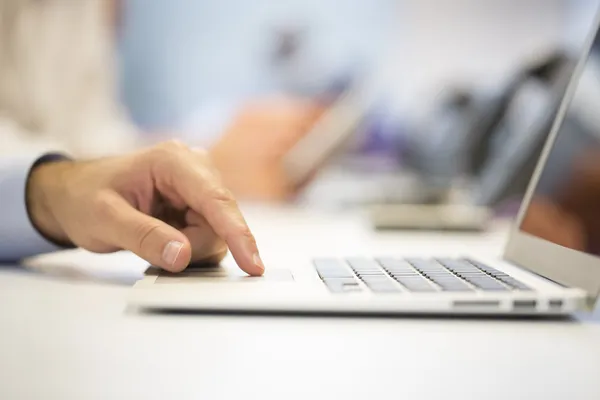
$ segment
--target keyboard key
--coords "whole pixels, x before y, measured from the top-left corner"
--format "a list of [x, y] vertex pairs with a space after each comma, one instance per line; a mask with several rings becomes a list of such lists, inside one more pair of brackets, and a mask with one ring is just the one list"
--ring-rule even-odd
[[446, 279], [442, 280], [433, 280], [434, 283], [440, 286], [464, 286], [469, 287], [466, 282], [461, 281], [463, 280], [455, 279]]
[[419, 288], [430, 288], [434, 289], [435, 287], [430, 283], [426, 281], [409, 280], [405, 280], [399, 279], [401, 280], [397, 280], [397, 282], [406, 287], [410, 289]]
[[459, 282], [463, 282], [463, 280], [456, 276], [452, 274], [447, 274], [449, 275], [440, 275], [434, 276], [430, 278], [429, 279], [435, 282], [446, 282], [450, 281]]
[[397, 281], [405, 281], [418, 282], [422, 282], [428, 284], [430, 283], [427, 279], [420, 275], [416, 275], [414, 276], [402, 276], [392, 277]]
[[326, 283], [339, 284], [354, 284], [358, 285], [359, 283], [358, 279], [354, 277], [349, 277], [351, 278], [326, 278], [322, 280]]
[[488, 276], [484, 276], [486, 277], [468, 278], [466, 279], [468, 282], [480, 289], [486, 291], [506, 291], [509, 289], [503, 285], [499, 282]]
[[454, 273], [461, 274], [476, 273], [481, 274], [485, 273], [475, 266], [464, 260], [444, 258], [440, 258], [442, 259], [438, 259], [438, 262]]
[[508, 275], [494, 268], [482, 263], [475, 260], [469, 259], [465, 259], [465, 260], [478, 268], [486, 273], [495, 277], [500, 276], [508, 276]]
[[466, 260], [440, 259], [439, 261], [449, 269], [459, 276], [479, 289], [486, 291], [505, 291], [509, 289], [491, 277], [509, 276], [493, 268], [481, 263], [474, 264]]
[[392, 271], [394, 272], [389, 272], [389, 275], [393, 276], [391, 277], [396, 277], [398, 276], [403, 277], [401, 276], [408, 277], [410, 276], [415, 277], [419, 277], [421, 276], [418, 271]]
[[361, 272], [356, 274], [360, 277], [371, 276], [380, 276], [387, 277], [387, 274], [383, 271], [371, 271], [367, 272]]
[[389, 274], [408, 274], [419, 275], [419, 272], [413, 268], [396, 268], [392, 269], [386, 270]]
[[450, 285], [446, 286], [441, 286], [441, 290], [445, 292], [469, 292], [474, 290], [466, 285], [458, 285], [456, 286]]
[[391, 279], [386, 275], [367, 275], [365, 276], [361, 276], [360, 279], [364, 282], [391, 282]]
[[441, 271], [439, 272], [430, 272], [424, 273], [422, 274], [430, 279], [439, 278], [456, 278], [456, 276], [455, 275], [448, 271]]
[[407, 272], [418, 273], [409, 263], [404, 260], [392, 258], [378, 258], [377, 261], [384, 269], [390, 273], [395, 272]]
[[480, 290], [487, 291], [506, 291], [510, 290], [506, 287], [498, 283], [487, 283], [483, 284], [474, 285], [477, 286]]
[[[363, 283], [370, 289], [377, 292], [386, 291], [393, 291], [394, 288], [399, 290], [397, 283], [390, 279], [380, 279], [376, 280], [374, 279], [372, 280], [363, 280]], [[389, 290], [385, 289], [389, 287]]]
[[507, 285], [513, 289], [518, 290], [528, 291], [532, 290], [530, 287], [521, 282], [516, 279], [509, 276], [505, 276], [507, 277], [498, 277], [498, 281], [499, 280]]
[[446, 268], [434, 260], [422, 259], [416, 259], [411, 259], [405, 260], [414, 267], [417, 271], [424, 273], [447, 272]]
[[489, 275], [484, 272], [480, 271], [475, 271], [477, 272], [455, 272], [456, 275], [462, 277], [490, 277]]
[[382, 285], [384, 286], [376, 285], [372, 285], [374, 286], [369, 286], [369, 288], [372, 292], [379, 293], [402, 293], [402, 291], [398, 286], [392, 285]]
[[447, 291], [473, 291], [473, 289], [466, 283], [462, 280], [451, 274], [448, 276], [438, 277], [434, 277], [430, 278], [433, 282], [439, 286], [442, 290]]
[[318, 270], [319, 275], [321, 279], [334, 278], [350, 278], [354, 276], [351, 272], [341, 271], [326, 271]]
[[381, 267], [375, 260], [371, 259], [355, 257], [353, 258], [349, 258], [345, 260], [355, 272], [370, 271], [382, 271]]
[[365, 281], [366, 286], [373, 292], [382, 293], [398, 293], [402, 292], [399, 286], [389, 279], [385, 280], [373, 281]]
[[315, 259], [313, 261], [315, 268], [321, 279], [332, 278], [352, 278], [355, 276], [350, 269], [346, 265], [343, 261], [335, 259]]
[[375, 293], [393, 293], [398, 294], [402, 293], [402, 290], [395, 286], [386, 286], [384, 287], [370, 287], [370, 290]]
[[505, 273], [498, 270], [480, 262], [472, 259], [467, 259], [468, 262], [478, 267], [483, 270], [488, 274], [494, 277], [498, 280], [509, 286], [511, 289], [529, 291], [533, 289], [514, 278]]
[[398, 277], [394, 279], [405, 287], [410, 291], [415, 292], [429, 292], [436, 291], [436, 288], [426, 279], [419, 276], [415, 277]]
[[417, 272], [402, 272], [404, 273], [399, 272], [395, 272], [390, 274], [394, 279], [406, 277], [407, 278], [412, 277], [416, 277], [418, 278], [422, 276]]
[[357, 292], [363, 290], [360, 286], [359, 281], [355, 278], [330, 278], [328, 279], [324, 279], [323, 281], [330, 291], [336, 293], [353, 292]]
[[438, 285], [443, 291], [472, 291], [473, 289], [450, 271], [446, 267], [434, 260], [418, 259], [408, 259], [407, 261], [411, 264], [426, 277]]
[[419, 293], [424, 292], [437, 292], [436, 288], [430, 285], [426, 286], [417, 286], [403, 285], [408, 291], [413, 292]]
[[333, 293], [342, 293], [361, 292], [362, 290], [363, 289], [359, 286], [338, 285], [337, 285], [327, 285], [328, 289]]

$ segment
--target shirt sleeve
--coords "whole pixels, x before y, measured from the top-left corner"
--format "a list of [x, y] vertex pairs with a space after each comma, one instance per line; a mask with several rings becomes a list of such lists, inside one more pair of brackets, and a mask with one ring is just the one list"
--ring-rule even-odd
[[26, 185], [30, 170], [39, 157], [12, 161], [0, 161], [0, 262], [16, 262], [26, 257], [59, 250], [60, 248], [46, 240], [31, 223], [26, 206]]

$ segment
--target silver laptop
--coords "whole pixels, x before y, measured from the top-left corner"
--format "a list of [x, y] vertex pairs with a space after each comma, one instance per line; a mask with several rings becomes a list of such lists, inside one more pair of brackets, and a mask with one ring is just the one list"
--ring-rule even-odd
[[191, 267], [179, 274], [172, 274], [150, 267], [144, 278], [136, 283], [131, 294], [130, 305], [145, 309], [209, 311], [396, 314], [562, 315], [588, 308], [593, 305], [600, 292], [600, 161], [600, 128], [576, 146], [568, 122], [571, 114], [582, 114], [580, 98], [590, 92], [590, 84], [581, 84], [592, 68], [599, 47], [597, 41], [598, 17], [558, 111], [542, 155], [530, 183], [502, 259], [482, 260], [466, 255], [460, 258], [436, 257], [427, 258], [379, 257], [319, 258], [310, 263], [293, 263], [280, 267], [269, 265], [264, 277], [243, 277], [240, 272], [220, 267]]

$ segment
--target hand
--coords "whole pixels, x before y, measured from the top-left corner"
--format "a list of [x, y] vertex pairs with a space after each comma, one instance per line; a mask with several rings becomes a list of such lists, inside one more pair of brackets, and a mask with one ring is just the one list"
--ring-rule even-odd
[[322, 113], [322, 107], [313, 102], [287, 99], [272, 99], [251, 104], [242, 110], [224, 135], [210, 151], [211, 158], [220, 171], [227, 186], [238, 196], [261, 200], [285, 200], [297, 192], [298, 188], [293, 185], [284, 170], [282, 162], [285, 155], [310, 129]]
[[32, 221], [41, 232], [53, 240], [73, 243], [90, 251], [102, 253], [124, 249], [132, 251], [152, 264], [173, 272], [183, 271], [191, 261], [220, 261], [230, 249], [239, 267], [250, 275], [261, 275], [264, 270], [254, 238], [229, 190], [225, 189], [215, 169], [211, 164], [206, 153], [190, 149], [178, 142], [168, 142], [146, 150], [125, 156], [86, 162], [65, 161], [43, 164], [32, 171], [28, 185], [28, 208]]

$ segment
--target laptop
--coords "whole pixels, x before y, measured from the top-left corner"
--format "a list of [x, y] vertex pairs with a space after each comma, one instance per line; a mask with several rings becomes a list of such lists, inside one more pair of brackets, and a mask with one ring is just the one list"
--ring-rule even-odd
[[[241, 312], [387, 314], [526, 315], [564, 315], [592, 307], [600, 293], [600, 217], [600, 176], [600, 133], [595, 144], [588, 142], [567, 160], [558, 157], [561, 144], [570, 143], [569, 130], [563, 122], [574, 109], [578, 93], [591, 91], [589, 85], [580, 85], [580, 78], [593, 63], [592, 45], [597, 40], [599, 17], [597, 17], [580, 59], [575, 68], [527, 190], [502, 258], [485, 260], [466, 255], [462, 257], [405, 257], [401, 254], [383, 257], [318, 258], [304, 264], [296, 262], [280, 266], [268, 265], [264, 277], [246, 277], [239, 271], [217, 266], [191, 266], [181, 273], [175, 275], [150, 266], [143, 278], [134, 285], [129, 302], [131, 306], [152, 310], [180, 310], [222, 312]], [[559, 172], [554, 164], [563, 166]]]

